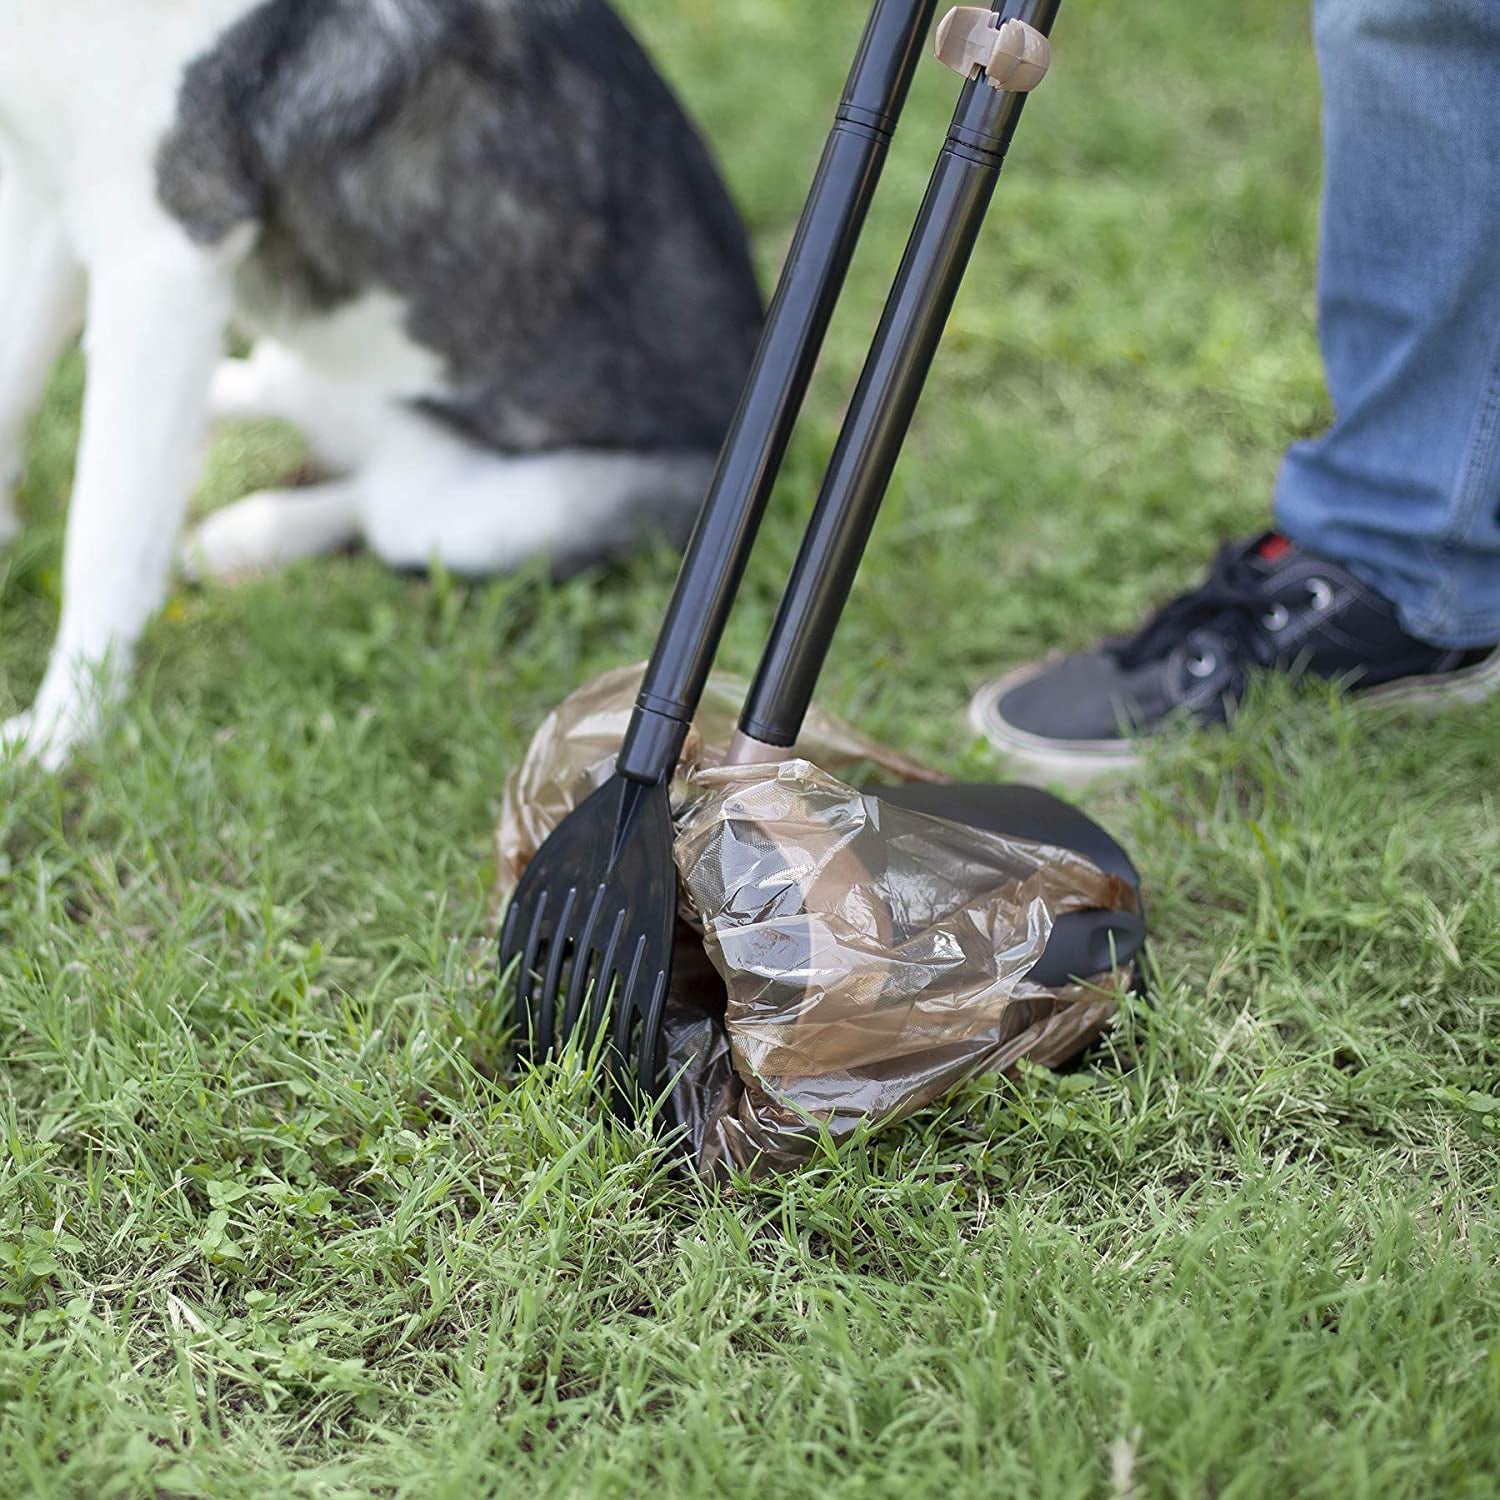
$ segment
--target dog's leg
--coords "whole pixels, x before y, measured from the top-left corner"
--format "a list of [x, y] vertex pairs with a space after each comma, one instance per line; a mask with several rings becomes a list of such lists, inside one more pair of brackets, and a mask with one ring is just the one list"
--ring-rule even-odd
[[65, 762], [70, 747], [95, 729], [104, 704], [121, 689], [140, 631], [164, 600], [169, 566], [198, 461], [212, 370], [221, 350], [231, 297], [229, 280], [219, 263], [164, 227], [151, 229], [132, 245], [122, 235], [106, 263], [91, 267], [86, 346], [89, 367], [77, 477], [68, 522], [63, 574], [63, 604], [58, 636], [32, 711], [0, 729], [0, 737], [54, 768]]
[[681, 539], [712, 474], [712, 455], [661, 455], [558, 450], [510, 457], [478, 446], [417, 413], [392, 411], [384, 440], [361, 472], [362, 528], [372, 550], [392, 566], [421, 568], [436, 560], [454, 572], [473, 575], [508, 571], [537, 556], [549, 557], [563, 570], [622, 554], [650, 528]]
[[50, 369], [68, 338], [76, 333], [82, 317], [83, 277], [53, 212], [13, 168], [0, 170], [0, 545], [11, 539], [19, 525], [11, 495], [22, 466], [27, 425], [41, 398]]
[[327, 469], [344, 473], [356, 468], [379, 436], [384, 404], [379, 394], [339, 382], [316, 371], [298, 353], [271, 339], [262, 339], [247, 358], [222, 360], [215, 372], [211, 388], [211, 409], [214, 420], [282, 420], [300, 429], [316, 462]]
[[221, 578], [282, 566], [301, 558], [332, 551], [355, 542], [359, 534], [360, 488], [358, 480], [345, 480], [281, 491], [266, 491], [253, 494], [210, 515], [188, 538], [181, 551], [180, 562], [189, 578]]
[[292, 357], [272, 341], [260, 340], [247, 357], [225, 357], [216, 367], [210, 387], [210, 415], [216, 421], [293, 420], [293, 406], [283, 375], [283, 364]]

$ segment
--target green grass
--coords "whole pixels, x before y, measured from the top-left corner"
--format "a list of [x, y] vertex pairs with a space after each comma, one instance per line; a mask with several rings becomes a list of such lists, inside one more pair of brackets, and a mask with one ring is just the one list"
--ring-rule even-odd
[[[477, 587], [394, 578], [366, 559], [329, 560], [249, 587], [181, 593], [148, 639], [140, 690], [105, 740], [60, 781], [7, 769], [0, 795], [0, 1480], [6, 1495], [414, 1496], [545, 1495], [1490, 1496], [1500, 1456], [1500, 830], [1495, 781], [1500, 705], [1428, 723], [1366, 720], [1335, 699], [1267, 693], [1230, 735], [1158, 761], [1135, 791], [1093, 803], [1131, 842], [1149, 875], [1161, 982], [1083, 1070], [971, 1085], [945, 1109], [781, 1183], [714, 1194], [673, 1178], [648, 1140], [610, 1127], [574, 1068], [503, 1079], [488, 972], [491, 835], [502, 778], [545, 709], [597, 670], [646, 653], [673, 571], [661, 552], [616, 577], [553, 588], [537, 573]], [[986, 768], [960, 726], [966, 691], [993, 669], [1118, 626], [1201, 567], [1216, 538], [1258, 524], [1284, 443], [1325, 420], [1311, 314], [1319, 155], [1305, 0], [1143, 0], [1133, 7], [1065, 7], [1055, 76], [1033, 102], [827, 681], [826, 701], [873, 731], [963, 773]], [[636, 0], [627, 6], [717, 140], [770, 275], [789, 234], [863, 10], [859, 2]], [[725, 659], [751, 665], [954, 94], [951, 79], [925, 71]], [[23, 502], [35, 525], [0, 565], [0, 711], [22, 705], [38, 678], [54, 614], [79, 373], [72, 365], [39, 423]], [[208, 501], [275, 479], [296, 461], [284, 434], [243, 432], [218, 445]]]

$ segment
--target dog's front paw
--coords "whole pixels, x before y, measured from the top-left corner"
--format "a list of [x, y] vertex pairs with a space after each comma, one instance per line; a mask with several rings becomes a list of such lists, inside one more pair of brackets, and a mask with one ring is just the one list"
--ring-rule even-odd
[[275, 512], [260, 496], [250, 496], [208, 516], [186, 536], [179, 549], [177, 568], [188, 582], [227, 581], [243, 578], [267, 566], [275, 551]]
[[0, 723], [0, 758], [7, 760], [26, 760], [31, 758], [30, 745], [33, 715], [28, 710]]
[[56, 711], [43, 713], [36, 707], [4, 721], [0, 726], [0, 755], [5, 759], [34, 765], [50, 773], [58, 772], [66, 766], [76, 745], [88, 737], [94, 726], [85, 713]]
[[34, 711], [27, 711], [0, 723], [0, 756], [11, 762], [34, 765], [48, 772], [60, 771], [66, 763], [72, 744], [54, 728], [51, 733], [39, 728]]

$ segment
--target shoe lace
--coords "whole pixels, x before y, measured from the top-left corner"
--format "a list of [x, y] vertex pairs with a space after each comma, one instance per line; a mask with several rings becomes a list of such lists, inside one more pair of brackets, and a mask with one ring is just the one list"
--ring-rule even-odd
[[1230, 543], [1221, 548], [1205, 582], [1198, 588], [1182, 594], [1163, 607], [1136, 632], [1111, 648], [1111, 653], [1127, 671], [1166, 656], [1183, 644], [1192, 633], [1209, 627], [1224, 638], [1230, 650], [1241, 659], [1248, 657], [1264, 665], [1274, 654], [1269, 638], [1261, 622], [1266, 606], [1263, 581], [1248, 559], [1253, 549], [1242, 543]]

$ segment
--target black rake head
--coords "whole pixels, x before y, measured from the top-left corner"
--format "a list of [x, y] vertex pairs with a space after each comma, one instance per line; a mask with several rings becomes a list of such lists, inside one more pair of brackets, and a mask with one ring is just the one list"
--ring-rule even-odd
[[671, 973], [677, 902], [671, 811], [667, 788], [615, 775], [559, 824], [528, 867], [512, 899], [502, 931], [499, 961], [502, 983], [513, 974], [520, 1051], [536, 1061], [557, 1056], [576, 1035], [588, 1049], [608, 1023], [610, 1029], [608, 1062], [618, 1101], [632, 1083], [648, 1099], [659, 1087], [662, 1065], [662, 1019]]

